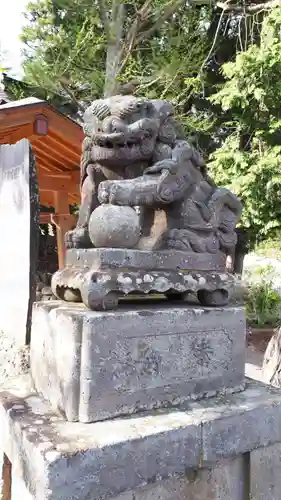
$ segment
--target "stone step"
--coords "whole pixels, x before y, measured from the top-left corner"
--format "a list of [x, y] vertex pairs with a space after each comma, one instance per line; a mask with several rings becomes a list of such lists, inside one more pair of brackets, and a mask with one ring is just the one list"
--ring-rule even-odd
[[34, 500], [187, 500], [218, 500], [223, 499], [234, 500], [276, 500], [280, 497], [281, 481], [281, 390], [247, 379], [245, 392], [211, 398], [203, 401], [186, 403], [174, 409], [162, 409], [133, 416], [89, 424], [67, 422], [38, 397], [27, 378], [21, 377], [0, 389], [0, 447], [8, 457], [17, 476], [23, 480]]

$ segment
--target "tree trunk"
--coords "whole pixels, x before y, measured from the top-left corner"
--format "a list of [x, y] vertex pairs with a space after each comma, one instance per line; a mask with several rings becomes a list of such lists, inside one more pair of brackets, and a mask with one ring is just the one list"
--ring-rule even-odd
[[122, 39], [124, 24], [124, 20], [125, 8], [122, 0], [114, 0], [112, 7], [112, 14], [111, 19], [109, 23], [107, 56], [106, 61], [106, 70], [104, 90], [104, 96], [108, 97], [115, 94], [118, 87], [118, 83], [116, 79], [118, 72], [119, 66], [121, 62], [122, 44]]

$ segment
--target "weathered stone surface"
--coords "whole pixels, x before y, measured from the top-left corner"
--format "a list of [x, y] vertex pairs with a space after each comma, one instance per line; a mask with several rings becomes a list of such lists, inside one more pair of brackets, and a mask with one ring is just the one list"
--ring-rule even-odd
[[[0, 394], [0, 448], [5, 451], [14, 466], [18, 476], [23, 478], [34, 500], [104, 500], [109, 498], [119, 500], [222, 500], [241, 500], [247, 498], [262, 500], [277, 500], [280, 496], [270, 497], [247, 496], [243, 497], [243, 487], [246, 491], [250, 482], [255, 493], [255, 479], [251, 483], [249, 475], [255, 463], [253, 454], [249, 468], [249, 455], [232, 457], [233, 449], [229, 449], [229, 456], [219, 461], [217, 456], [207, 464], [201, 459], [206, 455], [204, 433], [206, 428], [211, 440], [224, 421], [228, 425], [231, 414], [237, 418], [237, 434], [241, 441], [247, 441], [249, 452], [257, 446], [256, 438], [248, 439], [250, 420], [260, 434], [259, 446], [266, 446], [281, 441], [281, 427], [280, 416], [281, 398], [280, 391], [259, 383], [249, 382], [241, 400], [241, 394], [209, 399], [203, 403], [193, 402], [173, 410], [158, 410], [150, 413], [91, 424], [73, 423], [67, 422], [55, 413], [32, 391], [28, 380], [16, 380], [13, 386], [11, 380]], [[264, 411], [271, 412], [272, 426], [268, 428], [264, 442]], [[273, 451], [278, 459], [279, 447], [265, 452], [267, 456]], [[207, 426], [211, 422], [218, 421], [218, 426]], [[257, 464], [262, 466], [263, 459], [257, 458]], [[260, 417], [256, 419], [257, 409]]]
[[[197, 467], [200, 460], [200, 421], [194, 420], [192, 415], [188, 417], [185, 412], [173, 413], [163, 411], [153, 415], [141, 416], [129, 419], [121, 419], [88, 425], [69, 423], [50, 410], [27, 386], [20, 391], [9, 387], [9, 393], [5, 392], [0, 394], [0, 424], [1, 428], [0, 447], [5, 451], [16, 468], [19, 476], [24, 478], [29, 490], [36, 500], [97, 500], [104, 499], [161, 477], [185, 472], [186, 467]], [[11, 396], [12, 392], [18, 395]]]
[[113, 313], [91, 312], [79, 305], [66, 305], [56, 302], [38, 303], [34, 306], [31, 349], [31, 370], [36, 389], [55, 407], [64, 411], [68, 420], [88, 422], [106, 419], [116, 415], [133, 413], [137, 411], [176, 405], [185, 400], [214, 395], [219, 392], [241, 390], [244, 382], [245, 350], [245, 331], [244, 314], [241, 308], [210, 309], [197, 307], [166, 307], [134, 306], [121, 308]]
[[[98, 271], [84, 266], [67, 266], [57, 271], [52, 278], [52, 291], [55, 296], [66, 301], [81, 301], [92, 310], [105, 310], [112, 309], [118, 306], [119, 297], [132, 293], [143, 295], [153, 293], [166, 295], [166, 297], [180, 295], [184, 302], [186, 294], [191, 292], [196, 294], [202, 306], [218, 306], [222, 307], [228, 304], [229, 298], [233, 293], [235, 282], [234, 276], [227, 273], [196, 271], [185, 272], [178, 270], [167, 271], [163, 270], [154, 271], [138, 270], [124, 270], [117, 265], [110, 269]], [[66, 297], [70, 290], [71, 298]]]
[[107, 204], [96, 208], [92, 214], [89, 223], [89, 235], [92, 242], [95, 247], [128, 248], [134, 248], [137, 244], [140, 238], [140, 223], [139, 216], [133, 208], [129, 207], [120, 207], [116, 205]]
[[189, 471], [182, 477], [177, 477], [161, 481], [138, 488], [134, 491], [126, 492], [109, 500], [209, 500], [245, 500], [245, 494], [246, 482], [245, 473], [244, 456], [241, 455], [236, 458], [231, 460], [225, 460], [211, 468], [207, 468]]
[[281, 443], [276, 443], [270, 446], [259, 448], [251, 452], [250, 456], [251, 478], [251, 492], [253, 500], [276, 500], [280, 498], [281, 490]]
[[[268, 401], [263, 398], [259, 401], [261, 394], [261, 384], [252, 382], [248, 390], [237, 394], [234, 398], [230, 397], [225, 399], [222, 406], [219, 398], [214, 406], [213, 416], [209, 412], [209, 407], [203, 400], [199, 407], [206, 406], [207, 410], [207, 418], [202, 414], [203, 424], [203, 454], [202, 456], [204, 463], [212, 462], [230, 456], [234, 456], [252, 449], [268, 445], [272, 443], [280, 441], [281, 411], [281, 392], [269, 386], [263, 386], [268, 396]], [[271, 405], [271, 395], [278, 397], [275, 405]]]
[[[179, 250], [150, 251], [136, 249], [106, 248], [68, 250], [66, 256], [66, 266], [55, 273], [52, 278], [52, 292], [58, 298], [65, 301], [82, 302], [92, 310], [103, 310], [117, 308], [120, 297], [133, 293], [141, 295], [154, 293], [163, 294], [170, 299], [171, 295], [185, 301], [189, 292], [197, 294], [200, 304], [204, 306], [225, 306], [233, 292], [236, 284], [233, 276], [225, 272], [225, 256], [221, 251], [215, 254], [209, 253], [184, 252]], [[125, 207], [115, 207], [116, 210], [121, 210]], [[102, 210], [101, 206], [96, 210]]]
[[76, 420], [79, 413], [80, 399], [80, 381], [83, 311], [81, 306], [79, 314], [79, 306], [75, 307], [76, 314], [68, 314], [63, 308], [57, 311], [57, 301], [50, 301], [44, 305], [37, 303], [33, 307], [32, 337], [30, 358], [31, 370], [36, 388], [46, 398], [50, 397], [50, 401], [55, 407], [63, 409], [69, 420]]
[[225, 255], [221, 252], [214, 255], [213, 254], [189, 252], [174, 250], [152, 251], [123, 249], [101, 248], [95, 248], [93, 249], [71, 249], [66, 251], [66, 266], [81, 266], [90, 267], [94, 270], [118, 267], [125, 269], [146, 270], [185, 270], [218, 271], [225, 272]]

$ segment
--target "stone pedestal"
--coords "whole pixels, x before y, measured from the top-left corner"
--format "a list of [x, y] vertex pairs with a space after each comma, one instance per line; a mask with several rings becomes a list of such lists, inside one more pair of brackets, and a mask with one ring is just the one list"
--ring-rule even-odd
[[175, 409], [164, 409], [129, 417], [89, 424], [67, 422], [56, 413], [31, 390], [27, 380], [16, 381], [0, 392], [0, 446], [10, 461], [15, 474], [24, 481], [34, 500], [222, 500], [276, 500], [280, 499], [281, 455], [281, 391], [247, 379], [246, 390], [240, 393], [184, 404]]
[[132, 293], [142, 296], [149, 294], [161, 294], [172, 301], [175, 297], [184, 302], [188, 299], [190, 292], [197, 295], [198, 300], [202, 306], [226, 306], [234, 290], [235, 280], [233, 276], [226, 272], [226, 255], [221, 252], [214, 253], [181, 251], [176, 249], [151, 251], [147, 250], [111, 248], [91, 248], [89, 249], [73, 249], [66, 252], [66, 266], [55, 273], [52, 278], [52, 293], [59, 299], [68, 302], [82, 302], [92, 310], [111, 310], [117, 308], [121, 297], [127, 296]]
[[140, 411], [174, 406], [189, 400], [209, 397], [219, 393], [229, 393], [242, 390], [244, 382], [245, 350], [245, 323], [243, 309], [232, 307], [214, 309], [180, 305], [173, 307], [162, 306], [126, 305], [113, 312], [93, 312], [78, 304], [66, 304], [56, 301], [35, 304], [33, 311], [31, 354], [31, 371], [36, 390], [56, 409], [60, 409], [69, 421], [93, 422]]

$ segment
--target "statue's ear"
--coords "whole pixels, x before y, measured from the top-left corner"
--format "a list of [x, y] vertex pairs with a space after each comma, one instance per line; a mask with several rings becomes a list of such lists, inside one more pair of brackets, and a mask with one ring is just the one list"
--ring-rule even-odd
[[83, 128], [85, 134], [91, 137], [93, 133], [98, 131], [100, 126], [100, 122], [98, 118], [89, 110], [88, 112], [86, 111], [84, 115], [84, 119]]
[[160, 120], [164, 121], [167, 117], [172, 117], [174, 114], [174, 108], [171, 102], [163, 100], [150, 100], [153, 105], [157, 113], [159, 114]]

